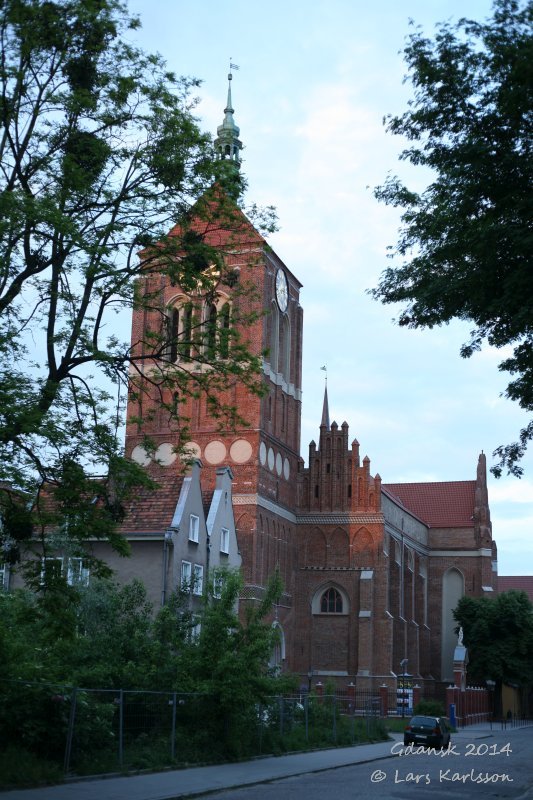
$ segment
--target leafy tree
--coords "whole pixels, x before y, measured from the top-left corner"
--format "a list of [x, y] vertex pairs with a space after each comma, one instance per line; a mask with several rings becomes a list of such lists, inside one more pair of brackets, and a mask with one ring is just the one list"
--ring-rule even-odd
[[533, 683], [533, 606], [525, 592], [509, 591], [498, 595], [495, 599], [463, 597], [454, 612], [454, 616], [459, 626], [463, 628], [464, 642], [469, 654], [468, 675], [474, 680], [483, 682], [487, 679], [495, 680], [499, 694], [502, 684], [515, 684], [525, 687]]
[[[533, 411], [533, 284], [531, 214], [532, 154], [533, 4], [528, 0], [495, 0], [492, 18], [483, 23], [462, 19], [455, 25], [441, 23], [433, 41], [417, 30], [410, 36], [404, 52], [415, 94], [404, 115], [386, 117], [387, 131], [410, 139], [410, 144], [401, 154], [401, 159], [432, 170], [431, 184], [422, 192], [410, 190], [398, 177], [391, 177], [375, 191], [378, 200], [404, 209], [399, 239], [392, 255], [402, 262], [385, 270], [372, 295], [383, 303], [407, 302], [397, 322], [412, 328], [434, 327], [456, 318], [473, 323], [470, 341], [462, 346], [461, 355], [468, 358], [486, 342], [496, 348], [513, 347], [512, 353], [498, 367], [514, 376], [504, 393], [527, 411]], [[520, 433], [518, 441], [495, 449], [499, 462], [492, 470], [498, 477], [504, 468], [518, 476], [523, 473], [519, 463], [533, 435], [533, 420]]]
[[[158, 293], [140, 291], [147, 276], [164, 274], [202, 300], [216, 291], [216, 281], [231, 281], [220, 252], [214, 250], [206, 235], [222, 229], [231, 234], [243, 181], [222, 162], [214, 161], [209, 136], [201, 132], [194, 116], [196, 80], [173, 76], [159, 56], [146, 54], [132, 44], [131, 33], [139, 24], [118, 0], [4, 0], [0, 10], [0, 118], [0, 472], [0, 507], [4, 521], [1, 537], [9, 559], [16, 561], [33, 524], [42, 534], [54, 528], [81, 545], [90, 528], [91, 536], [108, 537], [121, 516], [123, 499], [145, 478], [141, 469], [122, 457], [118, 438], [128, 374], [141, 374], [169, 396], [206, 392], [212, 412], [236, 417], [236, 409], [217, 402], [217, 389], [239, 380], [258, 392], [260, 364], [230, 326], [223, 341], [211, 336], [209, 348], [197, 345], [207, 333], [197, 328], [189, 333], [196, 347], [195, 360], [205, 367], [192, 372], [170, 358], [173, 342]], [[114, 333], [114, 314], [137, 306], [160, 314], [158, 331], [139, 332], [139, 341], [125, 343]], [[21, 490], [17, 493], [3, 491], [6, 485]]]
[[247, 739], [253, 740], [257, 725], [257, 709], [268, 697], [293, 687], [292, 677], [278, 676], [275, 670], [269, 667], [269, 661], [279, 635], [278, 630], [265, 620], [279, 599], [283, 588], [278, 573], [271, 577], [263, 598], [256, 604], [246, 606], [244, 622], [240, 620], [235, 610], [242, 587], [242, 576], [238, 573], [226, 572], [220, 598], [210, 597], [200, 618], [200, 632], [197, 644], [186, 656], [190, 661], [188, 673], [194, 689], [212, 696], [214, 700], [210, 722], [215, 740], [219, 739], [225, 744], [226, 752], [234, 756], [243, 756], [247, 751]]
[[[190, 716], [196, 739], [221, 756], [245, 754], [255, 739], [258, 703], [288, 687], [291, 678], [276, 676], [267, 664], [276, 640], [276, 630], [264, 620], [281, 593], [279, 578], [275, 576], [259, 606], [249, 609], [245, 623], [240, 622], [235, 609], [242, 583], [239, 573], [226, 572], [221, 596], [207, 598], [204, 607], [193, 617], [186, 607], [187, 597], [177, 592], [155, 617], [140, 581], [120, 587], [107, 580], [95, 580], [67, 596], [56, 591], [39, 595], [23, 589], [0, 594], [0, 658], [3, 666], [0, 711], [0, 738], [42, 755], [61, 753], [68, 720], [67, 697], [72, 686], [88, 689], [118, 689], [190, 692], [190, 702], [182, 711]], [[109, 704], [100, 707], [98, 697], [91, 695], [94, 706], [86, 718], [93, 735], [111, 736], [111, 721], [106, 715], [104, 728], [100, 731], [96, 706], [109, 710]], [[197, 714], [202, 713], [202, 725], [198, 726]], [[98, 743], [91, 739], [91, 747], [98, 749]], [[146, 702], [140, 694], [135, 702]]]

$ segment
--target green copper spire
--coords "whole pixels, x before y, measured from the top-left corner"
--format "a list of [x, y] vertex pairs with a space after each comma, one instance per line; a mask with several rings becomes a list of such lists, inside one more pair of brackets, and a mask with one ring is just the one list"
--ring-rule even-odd
[[214, 143], [217, 154], [219, 159], [231, 161], [238, 170], [241, 164], [240, 151], [242, 148], [242, 143], [239, 139], [240, 128], [235, 124], [233, 116], [234, 110], [232, 106], [231, 89], [232, 73], [228, 73], [228, 87], [227, 102], [224, 111], [225, 116], [222, 125], [218, 126], [217, 131], [217, 137]]

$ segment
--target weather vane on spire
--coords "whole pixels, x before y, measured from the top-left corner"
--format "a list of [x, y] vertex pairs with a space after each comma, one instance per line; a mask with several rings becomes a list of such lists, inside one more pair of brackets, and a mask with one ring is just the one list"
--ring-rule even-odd
[[229, 66], [230, 70], [228, 77], [229, 81], [230, 79], [231, 81], [232, 77], [231, 71], [233, 70], [237, 71], [241, 68], [236, 64], [232, 62], [232, 58], [230, 55], [230, 62]]
[[326, 373], [325, 376], [325, 381], [327, 385], [327, 366], [325, 365], [320, 368], [320, 369]]

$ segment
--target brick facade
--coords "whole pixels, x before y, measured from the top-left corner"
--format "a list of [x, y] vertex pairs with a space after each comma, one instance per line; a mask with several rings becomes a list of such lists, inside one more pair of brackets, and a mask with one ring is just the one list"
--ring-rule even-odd
[[[253, 352], [263, 355], [264, 397], [258, 398], [239, 384], [228, 390], [249, 425], [238, 430], [218, 430], [201, 397], [187, 402], [182, 412], [189, 418], [190, 446], [203, 463], [202, 482], [213, 487], [217, 468], [229, 465], [233, 474], [233, 502], [236, 530], [246, 585], [240, 602], [243, 607], [261, 596], [269, 576], [278, 568], [286, 590], [273, 614], [283, 633], [284, 667], [301, 675], [302, 682], [332, 680], [375, 690], [384, 684], [394, 689], [402, 660], [408, 658], [407, 671], [414, 681], [432, 683], [453, 678], [453, 623], [451, 609], [463, 592], [476, 596], [495, 590], [495, 545], [492, 540], [485, 473], [485, 457], [480, 455], [476, 480], [429, 484], [382, 484], [380, 475], [372, 472], [369, 457], [361, 458], [358, 440], [349, 441], [349, 424], [330, 422], [328, 396], [326, 391], [318, 442], [309, 444], [307, 467], [300, 455], [301, 381], [303, 337], [303, 314], [299, 298], [300, 282], [241, 216], [242, 234], [236, 246], [217, 232], [227, 265], [236, 271], [240, 286], [254, 285], [255, 294], [235, 294], [226, 286], [218, 287], [228, 302], [258, 312], [254, 322], [241, 332]], [[130, 404], [129, 416], [149, 417], [142, 431], [133, 423], [128, 425], [126, 451], [134, 458], [142, 458], [142, 435], [148, 432], [164, 455], [178, 442], [179, 433], [158, 410], [158, 398], [147, 391]], [[134, 310], [131, 342], [144, 341], [143, 329], [154, 324], [183, 292], [159, 276], [150, 278], [152, 292], [156, 282], [161, 302], [160, 314]], [[179, 460], [166, 463], [164, 458], [148, 466], [156, 480], [179, 471]], [[287, 281], [288, 296], [285, 310], [276, 300], [276, 278], [282, 282]]]

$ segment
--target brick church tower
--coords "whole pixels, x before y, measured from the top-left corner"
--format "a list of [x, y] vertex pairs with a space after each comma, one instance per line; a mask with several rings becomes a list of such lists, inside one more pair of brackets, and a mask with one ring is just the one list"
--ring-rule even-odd
[[[382, 484], [379, 473], [372, 475], [368, 456], [361, 458], [358, 440], [349, 441], [348, 423], [330, 422], [326, 385], [318, 445], [311, 441], [307, 468], [300, 455], [303, 314], [299, 296], [301, 284], [234, 204], [228, 221], [206, 215], [193, 217], [195, 229], [211, 247], [219, 260], [206, 268], [216, 285], [207, 292], [198, 284], [178, 286], [163, 274], [150, 269], [138, 290], [153, 299], [148, 307], [137, 307], [133, 312], [132, 345], [141, 363], [129, 401], [125, 454], [144, 465], [160, 486], [158, 497], [176, 495], [183, 466], [176, 450], [183, 441], [183, 420], [187, 420], [187, 451], [202, 462], [202, 486], [214, 490], [218, 471], [228, 467], [233, 477], [233, 513], [245, 584], [240, 607], [262, 597], [270, 575], [279, 570], [285, 591], [271, 618], [280, 631], [280, 646], [272, 660], [311, 682], [331, 680], [374, 692], [385, 686], [394, 691], [407, 666], [413, 679], [425, 685], [442, 684], [452, 678], [454, 635], [453, 610], [462, 595], [491, 596], [496, 580], [496, 548], [492, 538], [487, 490], [485, 456], [480, 456], [476, 480], [409, 484]], [[204, 377], [207, 365], [199, 356], [221, 341], [220, 358], [226, 359], [233, 341], [227, 336], [231, 323], [261, 365], [262, 397], [234, 374], [217, 391], [223, 402], [236, 408], [247, 424], [220, 426], [204, 393], [178, 395], [166, 386], [164, 369], [159, 383], [151, 381], [149, 343], [167, 330], [167, 368], [181, 371], [191, 383]], [[214, 147], [227, 172], [239, 170], [242, 145], [233, 115], [230, 73], [224, 120], [218, 129]], [[172, 405], [179, 410], [178, 418], [168, 416]], [[170, 236], [183, 232], [177, 226]], [[145, 449], [147, 435], [152, 448]]]
[[[261, 398], [237, 381], [231, 382], [223, 393], [223, 400], [235, 406], [248, 425], [235, 429], [220, 429], [220, 423], [211, 416], [205, 395], [180, 400], [179, 415], [187, 419], [188, 439], [187, 450], [202, 462], [202, 483], [208, 488], [215, 485], [216, 469], [229, 465], [233, 474], [233, 501], [237, 534], [246, 585], [241, 603], [261, 597], [268, 577], [278, 568], [286, 591], [275, 614], [282, 633], [279, 658], [285, 658], [285, 631], [291, 612], [294, 583], [294, 532], [297, 478], [300, 468], [300, 435], [303, 315], [299, 300], [300, 283], [236, 206], [228, 230], [219, 220], [215, 226], [208, 220], [200, 222], [205, 241], [222, 253], [226, 270], [234, 279], [230, 282], [220, 281], [204, 302], [158, 273], [148, 277], [143, 290], [160, 298], [161, 308], [154, 310], [138, 309], [134, 311], [132, 327], [132, 347], [146, 340], [146, 329], [159, 326], [161, 317], [166, 316], [178, 337], [190, 335], [190, 301], [194, 300], [196, 314], [203, 326], [215, 325], [222, 332], [228, 316], [250, 320], [238, 332], [253, 354], [261, 359], [264, 394]], [[145, 466], [156, 480], [181, 469], [175, 448], [179, 440], [179, 424], [170, 422], [164, 407], [173, 401], [163, 389], [155, 393], [147, 380], [129, 402], [126, 453]], [[224, 121], [218, 129], [215, 147], [219, 157], [227, 162], [228, 169], [239, 169], [241, 143], [233, 115], [230, 74]], [[178, 344], [171, 357], [194, 377], [195, 369], [201, 370], [190, 351], [185, 352]], [[149, 436], [156, 449], [151, 454], [143, 446], [145, 435]], [[142, 427], [132, 420], [143, 418]]]

